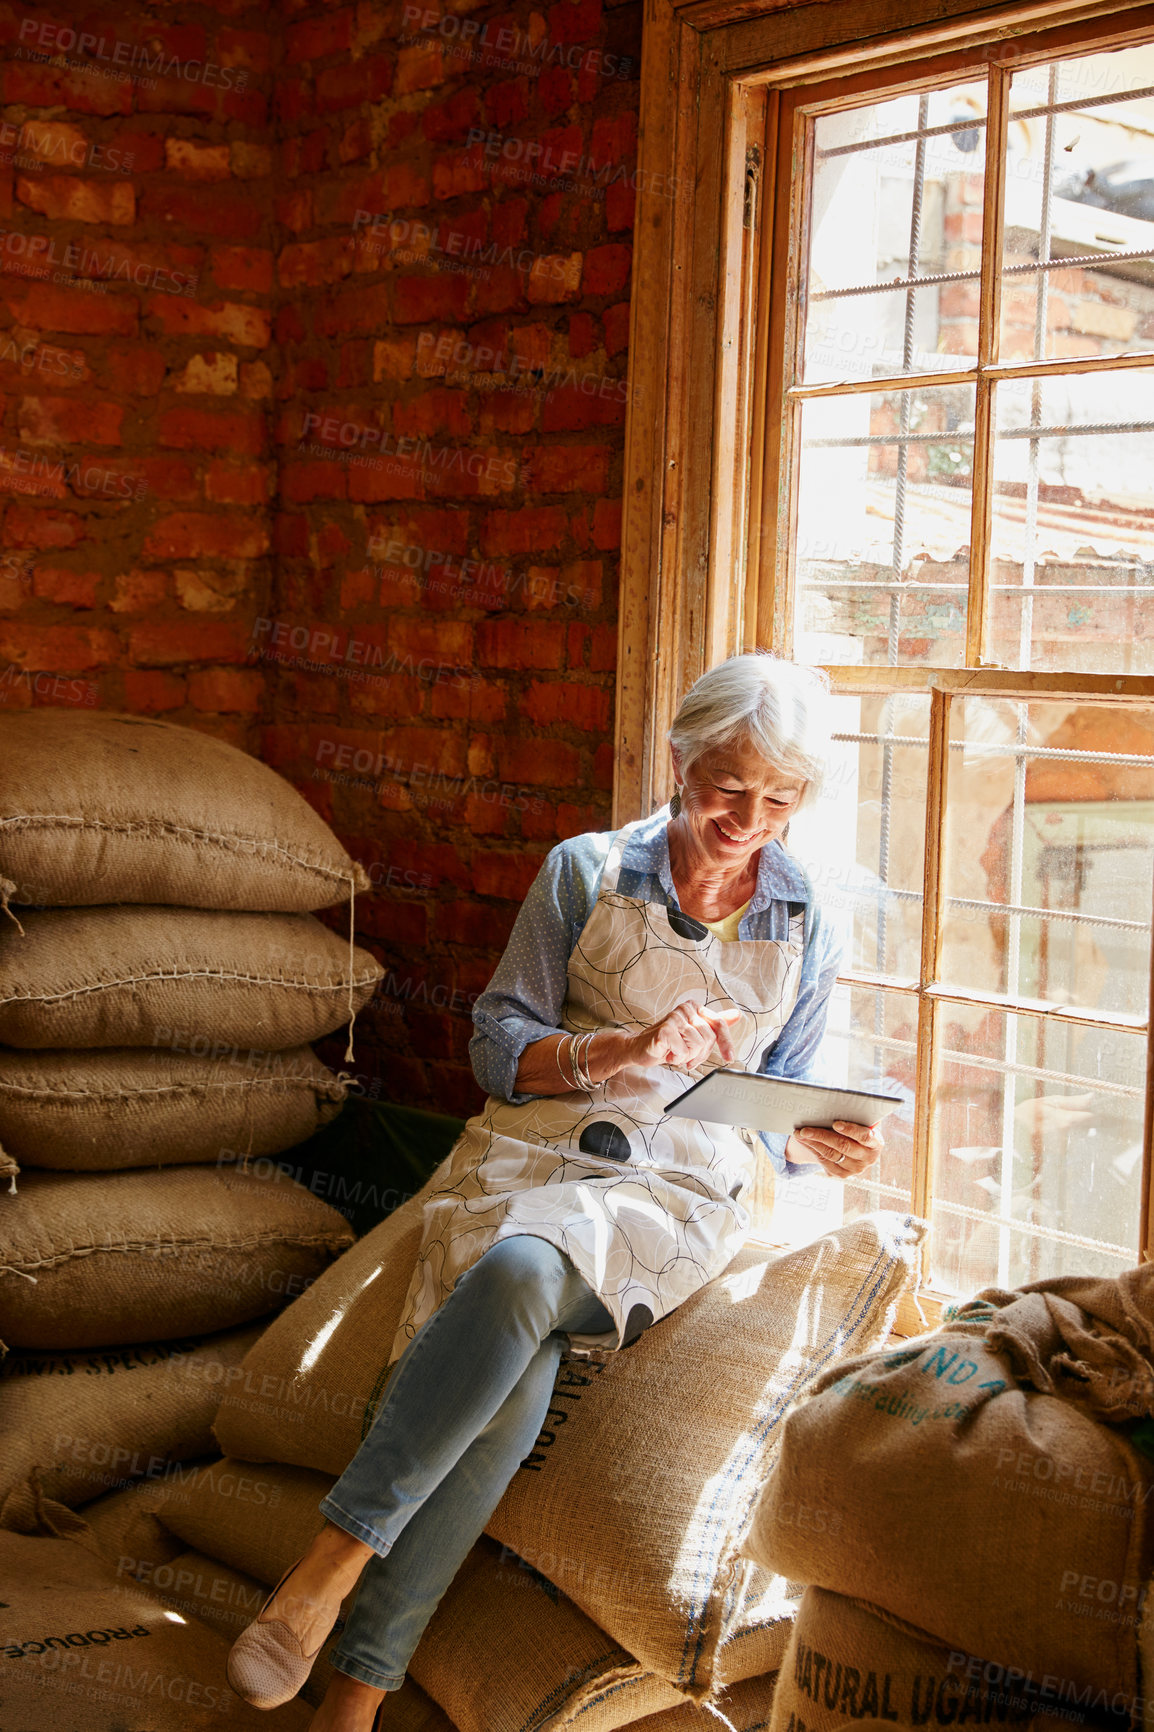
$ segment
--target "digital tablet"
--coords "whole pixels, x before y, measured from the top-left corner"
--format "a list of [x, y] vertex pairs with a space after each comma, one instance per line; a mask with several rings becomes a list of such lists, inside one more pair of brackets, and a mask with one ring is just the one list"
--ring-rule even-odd
[[761, 1073], [719, 1068], [674, 1099], [665, 1109], [667, 1114], [762, 1131], [788, 1134], [804, 1126], [832, 1127], [835, 1120], [873, 1127], [902, 1103], [903, 1097], [884, 1092], [859, 1090], [769, 1076]]

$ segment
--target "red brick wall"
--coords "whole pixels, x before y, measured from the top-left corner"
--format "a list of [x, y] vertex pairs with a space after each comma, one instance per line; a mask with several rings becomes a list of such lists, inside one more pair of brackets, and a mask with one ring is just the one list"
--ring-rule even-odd
[[134, 3], [92, 11], [61, 3], [0, 8], [3, 106], [0, 135], [0, 705], [89, 704], [168, 714], [251, 742], [263, 695], [262, 673], [244, 666], [254, 617], [271, 600], [270, 503], [274, 484], [268, 428], [274, 366], [270, 350], [273, 249], [269, 102], [271, 42], [267, 9], [228, 0], [159, 22]]
[[390, 971], [362, 1032], [357, 1064], [393, 1096], [463, 1112], [479, 1101], [467, 1062], [471, 999], [484, 985], [542, 855], [558, 838], [608, 822], [617, 559], [639, 57], [639, 5], [603, 11], [599, 0], [562, 0], [550, 7], [460, 16], [407, 7], [288, 5], [279, 81], [278, 267], [279, 643], [267, 646], [275, 721], [264, 734], [265, 755], [299, 783], [367, 862], [380, 887], [358, 920]]
[[444, 17], [400, 0], [354, 6], [190, 4], [160, 26], [132, 4], [98, 18], [63, 2], [56, 10], [0, 7], [3, 71], [0, 437], [0, 704], [88, 703], [161, 713], [238, 738], [291, 777], [371, 868], [378, 890], [357, 909], [360, 934], [387, 966], [385, 990], [360, 1023], [357, 1068], [380, 1094], [462, 1112], [478, 1100], [467, 1062], [471, 1001], [487, 980], [525, 888], [552, 842], [608, 819], [641, 5], [584, 0]]

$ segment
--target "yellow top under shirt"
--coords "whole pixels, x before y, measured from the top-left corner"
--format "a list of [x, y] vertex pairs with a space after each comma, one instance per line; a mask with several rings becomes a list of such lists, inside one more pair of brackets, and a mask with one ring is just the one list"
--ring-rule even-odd
[[743, 905], [719, 920], [701, 922], [712, 932], [722, 940], [728, 942], [737, 941], [739, 934], [739, 925], [749, 906], [750, 898]]

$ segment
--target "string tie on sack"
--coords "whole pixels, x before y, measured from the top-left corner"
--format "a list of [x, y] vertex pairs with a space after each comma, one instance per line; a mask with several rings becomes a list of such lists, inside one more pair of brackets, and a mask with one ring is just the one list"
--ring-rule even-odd
[[0, 876], [0, 908], [16, 926], [21, 936], [26, 936], [24, 928], [18, 918], [13, 912], [9, 905], [9, 898], [16, 893], [17, 886], [11, 881]]
[[355, 903], [356, 883], [355, 874], [350, 874], [349, 921], [348, 996], [347, 1046], [344, 1058], [345, 1062], [354, 1063], [353, 1030], [356, 1014], [354, 995], [355, 923]]

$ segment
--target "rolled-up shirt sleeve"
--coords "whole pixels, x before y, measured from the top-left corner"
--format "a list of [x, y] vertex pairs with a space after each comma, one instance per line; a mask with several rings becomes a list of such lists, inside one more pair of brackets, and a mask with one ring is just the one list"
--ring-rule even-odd
[[520, 909], [509, 942], [489, 984], [473, 1006], [474, 1034], [470, 1042], [470, 1056], [476, 1081], [487, 1093], [518, 1105], [535, 1097], [514, 1091], [516, 1075], [522, 1051], [533, 1042], [561, 1032], [560, 1017], [566, 996], [568, 963], [589, 908], [588, 887], [575, 867], [573, 847], [562, 844], [548, 854]]
[[[812, 1077], [825, 1032], [830, 998], [841, 965], [845, 934], [815, 905], [811, 905], [798, 996], [795, 1007], [776, 1040], [764, 1051], [759, 1069], [767, 1075], [802, 1080]], [[781, 1133], [762, 1133], [761, 1137], [775, 1171], [783, 1175], [799, 1173], [808, 1169], [785, 1158], [787, 1136]]]

